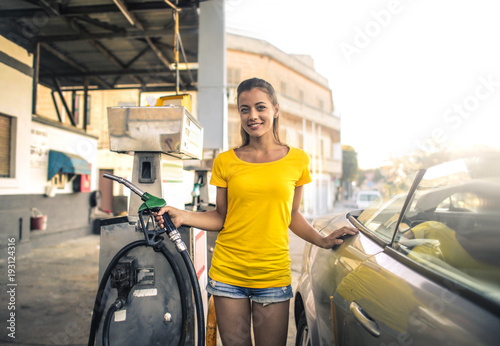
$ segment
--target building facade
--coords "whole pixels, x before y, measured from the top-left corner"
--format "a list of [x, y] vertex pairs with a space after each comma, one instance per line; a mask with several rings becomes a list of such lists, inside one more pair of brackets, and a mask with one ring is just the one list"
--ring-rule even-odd
[[257, 77], [264, 79], [271, 83], [277, 92], [280, 110], [282, 132], [280, 136], [288, 144], [305, 150], [310, 156], [313, 182], [305, 187], [303, 209], [305, 213], [313, 216], [326, 213], [333, 208], [342, 166], [342, 152], [340, 142], [340, 118], [334, 115], [334, 110], [331, 90], [326, 79], [315, 71], [312, 58], [308, 56], [287, 54], [265, 41], [237, 35], [227, 34], [227, 62], [229, 147], [232, 148], [240, 145], [239, 129], [240, 125], [236, 102], [236, 89], [239, 82], [248, 78]]
[[[228, 148], [234, 148], [240, 146], [240, 122], [236, 102], [236, 88], [241, 81], [248, 78], [257, 77], [265, 79], [275, 87], [280, 105], [282, 138], [285, 143], [305, 150], [311, 158], [311, 170], [313, 182], [305, 187], [302, 207], [306, 215], [313, 216], [324, 214], [333, 209], [342, 168], [342, 151], [340, 141], [340, 118], [334, 115], [334, 110], [331, 90], [326, 79], [315, 71], [312, 57], [287, 54], [265, 41], [238, 35], [226, 34], [227, 54], [228, 138]], [[109, 153], [106, 113], [105, 106], [96, 111], [101, 115], [101, 127], [99, 145], [99, 169], [113, 171], [122, 176], [131, 178], [131, 159], [124, 159], [123, 154]], [[165, 180], [171, 184], [163, 190], [176, 192], [175, 199], [167, 193], [164, 197], [179, 205], [190, 202], [190, 192], [193, 182], [189, 172], [180, 172], [183, 166], [174, 160], [168, 163], [170, 171]], [[134, 95], [125, 96], [123, 91], [109, 91], [104, 93], [113, 93], [113, 98], [100, 96], [106, 107], [122, 105], [134, 105]], [[160, 92], [152, 93], [140, 93], [136, 95], [136, 105], [147, 106], [149, 101], [169, 94]], [[194, 116], [196, 117], [197, 101], [197, 93], [192, 91], [191, 96]], [[210, 201], [215, 202], [215, 189], [211, 189]], [[122, 188], [118, 193], [127, 193]], [[214, 135], [206, 131], [205, 136]], [[178, 186], [182, 180], [185, 186]]]
[[[33, 82], [33, 55], [0, 35], [0, 81], [5, 88], [0, 95], [0, 204], [1, 233], [0, 248], [11, 235], [20, 241], [22, 251], [92, 232], [97, 203], [103, 211], [116, 215], [126, 211], [128, 190], [101, 177], [107, 172], [131, 179], [134, 158], [130, 155], [109, 152], [107, 108], [117, 106], [147, 106], [152, 99], [170, 94], [160, 92], [146, 93], [136, 89], [106, 90], [89, 90], [86, 102], [82, 91], [63, 91], [58, 95], [48, 88]], [[340, 119], [333, 113], [332, 94], [326, 79], [317, 73], [310, 57], [286, 54], [265, 41], [229, 34], [226, 38], [227, 50], [228, 141], [230, 149], [240, 145], [239, 120], [236, 104], [236, 86], [244, 79], [254, 77], [266, 79], [275, 87], [280, 103], [282, 138], [289, 145], [304, 149], [310, 156], [313, 182], [305, 187], [303, 210], [309, 216], [324, 214], [333, 208], [338, 180], [341, 173]], [[167, 204], [180, 206], [190, 202], [194, 173], [183, 170], [182, 161], [166, 159], [167, 174], [162, 178], [165, 185]], [[56, 155], [60, 152], [63, 158], [84, 164], [72, 172], [58, 169]], [[46, 226], [42, 229], [33, 229], [31, 224], [33, 213], [46, 216]], [[195, 118], [197, 106], [197, 92], [190, 92]], [[61, 95], [71, 108], [73, 115], [67, 114]], [[36, 107], [32, 107], [33, 94], [37, 95]], [[96, 202], [98, 190], [101, 198]], [[213, 202], [216, 196], [210, 196]]]
[[[69, 125], [65, 122], [42, 116], [32, 109], [33, 88], [43, 88], [33, 82], [33, 55], [0, 35], [0, 83], [2, 87], [0, 100], [0, 249], [5, 246], [8, 239], [16, 238], [18, 254], [27, 253], [30, 249], [86, 234], [91, 232], [92, 192], [95, 188], [97, 163], [97, 137], [83, 130], [78, 126]], [[70, 161], [72, 165], [65, 165], [66, 160]], [[6, 257], [4, 253], [0, 258]]]

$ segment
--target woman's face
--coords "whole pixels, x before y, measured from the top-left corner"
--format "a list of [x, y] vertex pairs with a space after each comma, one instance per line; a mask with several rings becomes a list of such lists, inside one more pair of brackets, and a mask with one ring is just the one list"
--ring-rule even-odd
[[274, 118], [278, 116], [279, 106], [277, 105], [274, 107], [268, 95], [263, 91], [258, 88], [254, 88], [250, 90], [242, 92], [239, 97], [239, 111], [242, 127], [248, 133], [250, 137], [261, 137], [265, 135], [274, 136], [272, 131]]

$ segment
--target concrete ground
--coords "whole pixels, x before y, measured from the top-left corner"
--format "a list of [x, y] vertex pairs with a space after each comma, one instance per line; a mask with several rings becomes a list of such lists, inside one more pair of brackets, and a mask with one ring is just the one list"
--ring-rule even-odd
[[[5, 345], [83, 345], [87, 342], [92, 310], [97, 289], [99, 254], [99, 236], [91, 235], [61, 243], [57, 245], [33, 250], [27, 255], [20, 257], [16, 257], [15, 270], [15, 282], [17, 286], [7, 286], [8, 262], [0, 262], [0, 285], [2, 289], [0, 293], [0, 320], [4, 326], [0, 331], [0, 344]], [[15, 313], [14, 332], [6, 328], [12, 325], [7, 321], [11, 318], [10, 313]], [[6, 291], [15, 288], [15, 294], [12, 298]]]
[[[90, 235], [51, 246], [33, 250], [27, 255], [15, 258], [15, 273], [8, 269], [14, 269], [7, 261], [0, 261], [0, 320], [3, 326], [0, 330], [0, 345], [87, 345], [93, 305], [98, 284], [99, 250], [99, 235]], [[290, 252], [292, 260], [292, 285], [295, 290], [301, 270], [304, 241], [290, 232]], [[296, 332], [293, 313], [293, 300], [290, 307], [290, 319], [287, 345], [294, 345]]]

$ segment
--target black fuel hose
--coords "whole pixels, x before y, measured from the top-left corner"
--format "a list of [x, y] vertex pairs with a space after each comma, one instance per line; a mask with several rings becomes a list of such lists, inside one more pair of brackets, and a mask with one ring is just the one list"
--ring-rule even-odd
[[162, 253], [169, 263], [174, 273], [178, 286], [181, 299], [182, 318], [181, 323], [181, 335], [179, 341], [179, 346], [184, 345], [185, 343], [186, 337], [188, 330], [188, 307], [190, 300], [190, 296], [186, 294], [186, 289], [183, 275], [172, 254], [167, 248], [163, 242], [160, 242], [159, 247], [160, 252]]
[[189, 276], [193, 290], [195, 298], [196, 309], [198, 338], [198, 345], [203, 346], [205, 341], [205, 325], [203, 309], [203, 304], [201, 294], [201, 292], [194, 267], [187, 250], [180, 252], [183, 259], [188, 270]]
[[200, 346], [204, 346], [205, 340], [205, 325], [202, 299], [201, 292], [195, 269], [185, 245], [182, 241], [180, 235], [167, 212], [162, 215], [164, 222], [164, 227], [172, 242], [174, 243], [184, 262], [189, 275], [195, 300], [196, 307], [197, 329], [198, 340], [197, 344]]
[[102, 345], [104, 346], [108, 346], [110, 345], [109, 340], [109, 332], [112, 318], [114, 314], [114, 313], [122, 307], [124, 303], [121, 299], [117, 299], [109, 308], [106, 314], [103, 326], [102, 341]]
[[107, 283], [111, 274], [112, 269], [113, 269], [121, 258], [127, 253], [134, 248], [140, 246], [146, 246], [147, 242], [144, 240], [140, 240], [135, 242], [128, 244], [118, 251], [117, 253], [109, 263], [103, 275], [100, 283], [98, 289], [94, 305], [92, 318], [89, 337], [88, 346], [94, 346], [97, 329], [101, 320], [104, 309], [105, 302], [102, 302], [102, 298], [104, 294]]
[[[109, 263], [102, 277], [95, 300], [89, 336], [88, 346], [94, 346], [97, 330], [103, 315], [106, 300], [102, 301], [106, 286], [112, 271], [120, 259], [133, 249], [140, 246], [148, 246], [147, 240], [140, 240], [128, 244], [118, 251], [117, 253]], [[181, 326], [181, 334], [179, 342], [179, 345], [184, 345], [186, 337], [187, 328], [188, 298], [184, 284], [184, 280], [181, 271], [173, 257], [164, 244], [162, 243], [160, 250], [169, 263], [174, 273], [181, 298], [182, 317]], [[109, 326], [105, 333], [103, 329], [103, 342], [105, 336], [109, 338]], [[112, 316], [108, 310], [107, 316]]]

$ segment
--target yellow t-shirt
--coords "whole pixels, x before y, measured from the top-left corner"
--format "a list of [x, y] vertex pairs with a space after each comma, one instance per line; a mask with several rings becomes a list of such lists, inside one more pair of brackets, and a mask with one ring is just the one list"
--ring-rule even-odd
[[263, 288], [288, 286], [291, 282], [291, 277], [288, 234], [295, 187], [303, 185], [312, 181], [309, 170], [310, 157], [303, 150], [290, 147], [288, 154], [280, 160], [264, 163], [251, 163], [240, 160], [232, 149], [220, 154], [214, 161], [210, 184], [227, 189], [227, 213], [223, 228], [218, 235], [209, 274], [212, 279], [229, 284], [251, 288]]

